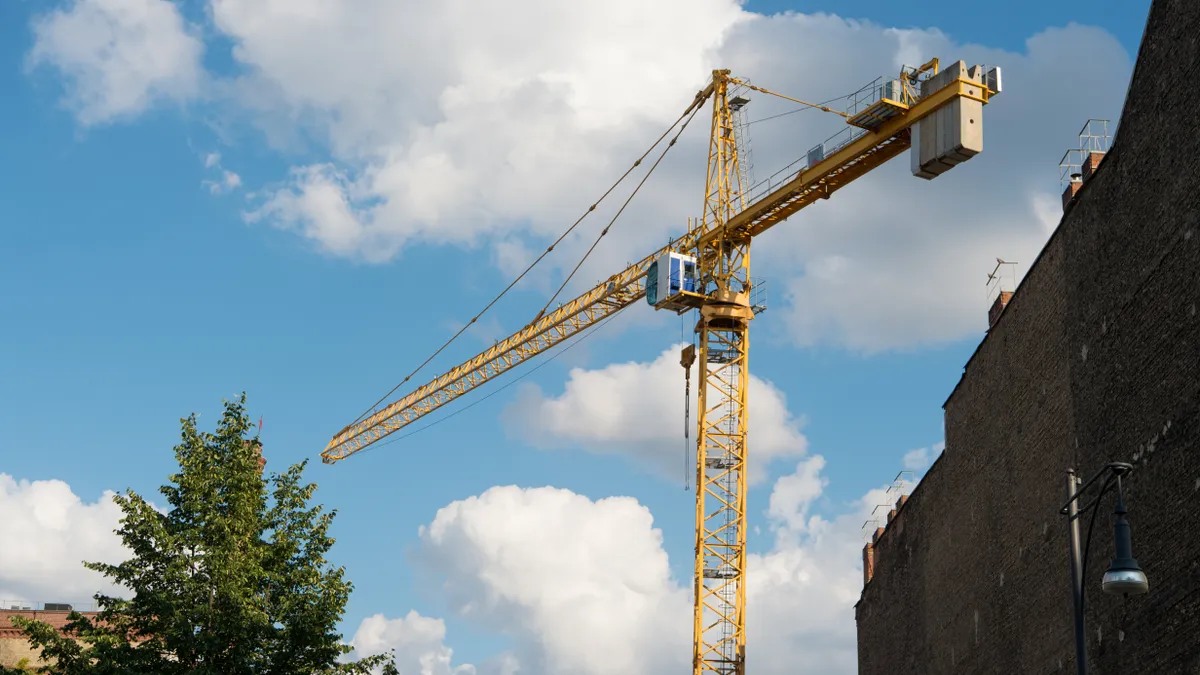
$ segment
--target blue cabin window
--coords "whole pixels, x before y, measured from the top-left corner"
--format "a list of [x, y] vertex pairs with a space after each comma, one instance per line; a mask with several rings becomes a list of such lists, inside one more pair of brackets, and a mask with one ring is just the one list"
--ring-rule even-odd
[[647, 269], [646, 288], [646, 300], [648, 304], [658, 307], [660, 303], [683, 292], [696, 292], [697, 286], [695, 261], [686, 256], [672, 252], [651, 263]]
[[646, 291], [646, 298], [649, 305], [656, 305], [658, 298], [658, 261], [654, 261], [649, 267], [647, 272]]

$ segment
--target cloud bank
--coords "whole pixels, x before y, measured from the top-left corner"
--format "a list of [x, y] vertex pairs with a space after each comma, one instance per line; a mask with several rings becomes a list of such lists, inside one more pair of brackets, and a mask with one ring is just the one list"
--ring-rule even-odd
[[[166, 0], [76, 0], [35, 20], [32, 61], [54, 67], [66, 78], [66, 100], [86, 125], [126, 119], [156, 104], [210, 99], [214, 115], [249, 124], [288, 156], [298, 142], [318, 157], [253, 190], [247, 220], [289, 230], [324, 254], [384, 264], [421, 245], [453, 245], [488, 250], [499, 269], [510, 274], [583, 212], [680, 113], [714, 68], [726, 67], [776, 91], [820, 101], [852, 92], [878, 76], [933, 56], [1002, 65], [1006, 92], [985, 110], [985, 153], [930, 183], [909, 176], [905, 160], [893, 162], [762, 236], [756, 245], [755, 268], [779, 290], [786, 337], [799, 346], [828, 345], [867, 353], [923, 346], [960, 338], [985, 328], [985, 275], [997, 255], [1028, 266], [1057, 221], [1056, 161], [1087, 117], [1116, 117], [1133, 64], [1111, 34], [1074, 24], [1037, 33], [1018, 52], [953, 41], [935, 28], [899, 29], [827, 14], [756, 14], [733, 0], [594, 0], [563, 5], [547, 0], [523, 0], [488, 9], [475, 3], [358, 0], [336, 3], [207, 0], [204, 14], [186, 18]], [[679, 233], [700, 207], [708, 123], [704, 112], [578, 275], [580, 285], [603, 278]], [[789, 163], [844, 125], [837, 117], [811, 111], [765, 121], [795, 105], [756, 94], [749, 108], [749, 140], [758, 179]], [[627, 193], [622, 186], [550, 260], [542, 278], [569, 269]], [[228, 55], [233, 67], [209, 73], [200, 64], [206, 50]], [[217, 193], [239, 187], [217, 182]]]

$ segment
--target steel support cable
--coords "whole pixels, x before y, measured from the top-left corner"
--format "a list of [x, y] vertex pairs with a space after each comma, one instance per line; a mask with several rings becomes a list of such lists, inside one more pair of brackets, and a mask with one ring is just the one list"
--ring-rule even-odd
[[812, 103], [780, 94], [735, 78], [730, 78], [730, 82], [746, 87], [749, 89], [797, 103], [810, 108], [814, 108], [837, 115], [848, 118], [848, 114], [843, 112], [834, 110], [825, 106], [824, 103]]
[[681, 134], [699, 111], [701, 107], [695, 106], [691, 114], [661, 153], [658, 158], [609, 222], [601, 232], [571, 272], [545, 305], [536, 315], [534, 321], [540, 318], [563, 290], [594, 250], [600, 241], [610, 230], [612, 226], [658, 166], [668, 152], [676, 143]]
[[757, 119], [746, 123], [747, 126], [754, 124], [805, 111], [813, 109], [817, 109], [830, 103], [848, 98], [855, 94], [851, 93], [824, 101], [818, 104], [809, 104], [804, 107], [798, 108], [764, 118]]
[[[685, 445], [684, 460], [685, 490], [689, 490], [689, 471], [694, 468], [699, 468], [692, 464], [691, 457], [692, 446], [689, 435], [690, 423], [690, 380], [691, 364], [689, 364], [685, 372], [685, 414], [684, 433]], [[693, 330], [691, 337], [692, 361], [694, 364], [696, 349], [696, 334]], [[707, 374], [707, 364], [702, 364], [698, 369], [698, 381], [701, 373]], [[698, 422], [700, 421], [702, 412], [698, 398]], [[698, 492], [702, 487], [702, 481], [698, 477], [697, 488]], [[695, 323], [686, 321], [681, 324], [681, 332], [688, 323]], [[686, 315], [695, 315], [694, 310]], [[681, 338], [686, 336], [681, 333]], [[706, 386], [702, 381], [701, 386]]]
[[635, 169], [639, 166], [642, 162], [671, 132], [690, 113], [694, 116], [704, 98], [700, 92], [686, 110], [671, 125], [623, 175], [535, 260], [486, 306], [440, 347], [399, 383], [339, 432], [343, 433], [351, 427], [375, 411], [379, 405], [413, 377], [480, 318], [525, 276], [568, 235]]

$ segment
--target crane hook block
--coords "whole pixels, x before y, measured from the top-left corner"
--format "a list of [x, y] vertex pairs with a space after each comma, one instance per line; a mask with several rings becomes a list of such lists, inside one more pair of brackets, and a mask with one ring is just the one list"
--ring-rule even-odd
[[680, 364], [686, 370], [689, 377], [690, 377], [690, 369], [696, 360], [695, 345], [688, 345], [682, 349]]

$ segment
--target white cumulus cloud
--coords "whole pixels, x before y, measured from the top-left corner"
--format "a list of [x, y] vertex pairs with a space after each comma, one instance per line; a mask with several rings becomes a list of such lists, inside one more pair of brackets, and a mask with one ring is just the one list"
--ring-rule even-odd
[[89, 603], [96, 592], [119, 593], [103, 576], [83, 567], [83, 561], [117, 563], [125, 559], [127, 551], [115, 533], [122, 513], [107, 491], [96, 502], [86, 503], [64, 482], [57, 480], [18, 480], [7, 474], [0, 473], [0, 601]]
[[[453, 613], [513, 639], [522, 672], [534, 675], [631, 675], [687, 672], [691, 650], [691, 581], [672, 577], [662, 538], [649, 511], [632, 498], [616, 497], [594, 500], [564, 489], [504, 486], [444, 507], [422, 531], [417, 563], [438, 578]], [[832, 519], [808, 515], [812, 503], [820, 496], [822, 457], [801, 460], [794, 473], [774, 484], [768, 515], [779, 536], [770, 551], [748, 556], [747, 618], [748, 666], [763, 675], [854, 674], [856, 641], [853, 608], [862, 586], [860, 525], [877, 502], [887, 501], [883, 489], [873, 491]]]
[[[734, 0], [591, 0], [564, 5], [547, 0], [521, 0], [492, 7], [456, 0], [431, 4], [407, 0], [300, 1], [207, 0], [212, 32], [231, 44], [235, 73], [209, 77], [232, 119], [251, 119], [271, 143], [311, 141], [318, 159], [293, 167], [274, 184], [256, 187], [247, 219], [287, 228], [328, 254], [377, 262], [391, 261], [415, 245], [489, 246], [496, 265], [509, 274], [577, 218], [684, 108], [715, 67], [724, 67], [774, 90], [809, 100], [830, 100], [931, 56], [1003, 65], [1005, 92], [985, 109], [985, 153], [930, 183], [909, 175], [906, 158], [898, 159], [762, 236], [755, 247], [756, 272], [774, 280], [781, 330], [798, 346], [827, 344], [864, 352], [906, 349], [963, 337], [986, 327], [985, 275], [997, 255], [1029, 266], [1056, 221], [1056, 162], [1087, 117], [1116, 117], [1133, 63], [1116, 39], [1102, 30], [1074, 24], [1033, 34], [1019, 50], [956, 43], [935, 28], [898, 29], [827, 14], [756, 14]], [[195, 64], [202, 45], [166, 0], [77, 0], [39, 20], [34, 59], [58, 64], [70, 77], [85, 121], [140, 110], [155, 96], [184, 97], [195, 93], [204, 76]], [[679, 234], [699, 209], [708, 124], [706, 108], [577, 276], [579, 285], [599, 280]], [[754, 92], [748, 111], [750, 140], [756, 178], [766, 177], [846, 125], [837, 117], [814, 111], [765, 120], [795, 105]], [[633, 182], [618, 189], [530, 280], [535, 284], [573, 264], [626, 195]]]
[[443, 590], [452, 609], [516, 640], [522, 669], [549, 674], [625, 674], [664, 672], [688, 646], [687, 593], [672, 580], [661, 536], [649, 511], [632, 498], [616, 497], [594, 501], [566, 490], [547, 487], [528, 489], [511, 486], [492, 488], [480, 495], [445, 506], [422, 532], [421, 563], [444, 576]]
[[818, 455], [809, 458], [797, 465], [796, 469], [792, 474], [781, 477], [777, 480], [770, 496], [768, 513], [771, 518], [781, 525], [784, 531], [795, 533], [809, 531], [809, 510], [813, 502], [821, 495], [828, 483], [820, 474], [825, 465], [825, 459]]
[[929, 467], [932, 463], [943, 451], [945, 446], [944, 442], [940, 442], [930, 447], [918, 448], [910, 451], [903, 456], [903, 465], [905, 469], [913, 471], [923, 471]]
[[[828, 345], [869, 353], [943, 343], [986, 329], [986, 276], [998, 257], [1017, 262], [1020, 275], [1031, 265], [1061, 215], [1057, 180], [1058, 161], [1067, 147], [1075, 147], [1080, 127], [1088, 117], [1117, 118], [1133, 63], [1114, 37], [1099, 29], [1076, 25], [1045, 31], [1029, 38], [1021, 52], [955, 44], [937, 30], [917, 31], [878, 30], [825, 19], [828, 39], [848, 44], [877, 64], [891, 59], [935, 56], [1003, 66], [1004, 92], [983, 109], [984, 149], [976, 158], [929, 182], [911, 176], [906, 154], [760, 237], [757, 260], [763, 273], [783, 279], [787, 335], [798, 346]], [[773, 49], [763, 67], [784, 90], [804, 90], [809, 77], [783, 61], [792, 55]], [[861, 40], [864, 31], [877, 37]]]
[[200, 62], [205, 45], [183, 18], [175, 3], [165, 0], [73, 0], [65, 6], [39, 15], [32, 24], [35, 42], [30, 55], [31, 65], [52, 65], [68, 80], [66, 104], [75, 111], [81, 123], [91, 125], [127, 118], [142, 112], [160, 100], [184, 101], [200, 93], [205, 74]]
[[[669, 1], [648, 5], [631, 0], [563, 4], [545, 0], [490, 6], [464, 2], [425, 3], [378, 0], [326, 4], [212, 0], [215, 26], [236, 44], [233, 55], [244, 71], [237, 84], [241, 103], [258, 113], [264, 127], [299, 119], [303, 129], [328, 142], [331, 160], [297, 168], [251, 216], [293, 229], [331, 253], [380, 261], [391, 259], [412, 242], [473, 244], [487, 235], [509, 233], [520, 220], [535, 237], [550, 235], [586, 208], [662, 129], [679, 113], [698, 87], [724, 32], [746, 15], [733, 0]], [[654, 225], [655, 235], [684, 220], [682, 211], [671, 222]], [[626, 235], [645, 228], [629, 226]]]
[[[747, 620], [748, 667], [765, 674], [805, 674], [852, 675], [857, 672], [857, 634], [853, 608], [862, 590], [861, 524], [877, 503], [887, 501], [884, 489], [875, 489], [832, 518], [806, 514], [810, 503], [801, 505], [785, 520], [776, 520], [776, 545], [770, 552], [748, 555]], [[787, 500], [776, 495], [789, 488], [785, 476], [770, 497], [773, 506]], [[812, 472], [813, 466], [800, 463], [796, 475]], [[798, 530], [788, 523], [803, 523], [803, 528]]]
[[[593, 500], [565, 489], [499, 486], [443, 507], [421, 531], [414, 563], [435, 584], [452, 614], [511, 641], [511, 649], [475, 665], [456, 663], [443, 620], [411, 611], [394, 619], [378, 613], [362, 620], [351, 640], [355, 658], [394, 650], [401, 675], [654, 675], [686, 672], [691, 648], [691, 582], [673, 576], [662, 536], [649, 510], [630, 496]], [[794, 471], [774, 482], [765, 515], [777, 538], [767, 551], [747, 555], [748, 663], [762, 675], [850, 675], [855, 672], [855, 628], [852, 608], [861, 588], [861, 524], [876, 505], [895, 500], [881, 488], [844, 507], [832, 518], [812, 512], [828, 481], [821, 475], [825, 459], [814, 455], [797, 462]], [[108, 492], [94, 504], [83, 503], [62, 481], [17, 481], [0, 473], [0, 540], [22, 544], [0, 548], [0, 592], [24, 601], [53, 590], [52, 600], [99, 589], [101, 582], [77, 564], [80, 559], [119, 561], [125, 552], [113, 533], [120, 515]]]
[[453, 651], [444, 644], [446, 628], [443, 620], [423, 616], [415, 611], [410, 611], [406, 616], [390, 620], [382, 614], [376, 614], [363, 619], [351, 640], [354, 651], [346, 657], [353, 660], [392, 651], [395, 657], [395, 663], [401, 675], [475, 675], [476, 669], [470, 665], [452, 665]]
[[219, 177], [215, 179], [205, 179], [201, 181], [202, 186], [206, 187], [211, 194], [216, 195], [226, 194], [242, 186], [242, 179], [238, 174], [225, 168], [221, 165], [221, 156], [219, 152], [209, 152], [202, 157], [205, 169], [212, 169]]
[[[463, 13], [456, 3], [414, 11], [398, 26], [398, 6], [367, 1], [304, 13], [272, 3], [217, 0], [218, 25], [239, 44], [235, 56], [246, 66], [245, 84], [264, 119], [299, 119], [328, 141], [331, 161], [297, 168], [250, 216], [293, 229], [333, 254], [388, 261], [408, 247], [430, 242], [496, 246], [496, 260], [508, 273], [577, 216], [679, 112], [714, 67], [726, 66], [774, 89], [814, 100], [849, 93], [877, 76], [934, 56], [1003, 65], [1007, 90], [985, 111], [985, 154], [931, 183], [911, 177], [904, 157], [762, 237], [755, 260], [760, 272], [776, 279], [787, 333], [797, 345], [831, 344], [869, 352], [943, 342], [981, 329], [986, 314], [984, 276], [996, 255], [1028, 264], [1046, 239], [1046, 204], [1054, 204], [1056, 160], [1086, 117], [1115, 115], [1132, 63], [1117, 41], [1103, 31], [1075, 25], [1034, 35], [1020, 52], [957, 44], [935, 29], [895, 29], [831, 15], [758, 15], [729, 0], [694, 3], [576, 3], [569, 18], [536, 0], [505, 8], [504, 19], [487, 12]], [[582, 284], [602, 277], [682, 231], [684, 218], [695, 213], [706, 140], [706, 112], [577, 277]], [[757, 177], [763, 178], [845, 125], [836, 117], [810, 112], [753, 125], [749, 133]], [[585, 233], [559, 247], [551, 265], [568, 266], [624, 195], [619, 190]], [[792, 104], [754, 94], [748, 116], [757, 120], [793, 108]], [[402, 68], [435, 39], [444, 58], [432, 67]], [[684, 39], [665, 41], [655, 38], [665, 24]], [[343, 49], [353, 29], [355, 48]], [[558, 18], [554, 32], [539, 28]]]
[[[572, 368], [562, 394], [550, 397], [533, 384], [522, 387], [505, 418], [512, 433], [533, 444], [549, 448], [576, 445], [596, 453], [622, 452], [647, 461], [660, 470], [676, 472], [684, 447], [684, 371], [679, 362], [683, 343], [669, 347], [651, 362], [616, 363], [597, 369]], [[808, 442], [800, 430], [803, 422], [788, 411], [784, 394], [771, 383], [751, 374], [748, 395], [748, 441], [750, 445], [749, 474], [753, 481], [766, 477], [766, 467], [777, 458], [804, 455]], [[700, 368], [698, 363], [692, 365], [689, 436], [695, 442]]]

